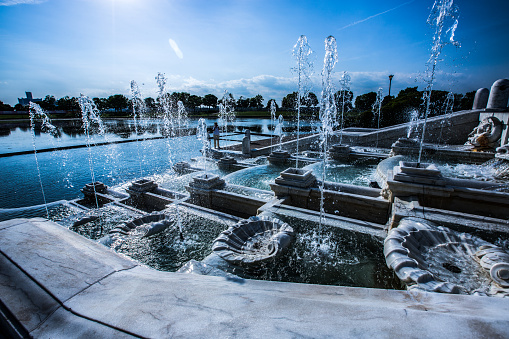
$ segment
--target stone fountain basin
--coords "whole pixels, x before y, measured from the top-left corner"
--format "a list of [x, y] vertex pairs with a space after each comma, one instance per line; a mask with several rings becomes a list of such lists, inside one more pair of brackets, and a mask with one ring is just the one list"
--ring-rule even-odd
[[213, 252], [231, 264], [239, 266], [246, 266], [259, 265], [270, 260], [278, 255], [290, 244], [293, 239], [294, 235], [293, 229], [287, 224], [277, 219], [272, 220], [262, 217], [253, 217], [239, 222], [235, 225], [222, 232], [214, 242], [212, 248]]

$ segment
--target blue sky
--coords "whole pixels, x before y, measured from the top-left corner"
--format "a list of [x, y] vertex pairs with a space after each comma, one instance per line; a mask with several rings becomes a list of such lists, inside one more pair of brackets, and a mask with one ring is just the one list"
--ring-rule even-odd
[[[290, 0], [0, 0], [0, 100], [13, 105], [30, 90], [36, 98], [50, 94], [56, 97], [84, 95], [106, 97], [113, 94], [129, 95], [130, 80], [137, 82], [144, 97], [157, 97], [156, 77], [158, 72], [166, 73], [168, 91], [186, 91], [200, 96], [210, 93], [220, 96], [226, 89], [237, 98], [261, 94], [266, 101], [272, 97], [280, 101], [284, 95], [297, 90], [296, 74], [290, 70], [296, 65], [291, 50], [300, 35], [306, 35], [313, 52], [314, 67], [313, 92], [320, 94], [325, 37], [335, 35], [338, 47], [337, 79], [345, 70], [352, 76], [351, 88], [356, 96], [383, 87], [385, 95], [388, 90], [388, 74], [394, 74], [391, 95], [409, 86], [424, 87], [422, 79], [430, 53], [433, 31], [426, 22], [434, 0], [366, 0], [344, 1]], [[454, 0], [460, 11], [459, 23], [455, 36], [462, 47], [445, 46], [441, 56], [434, 88], [461, 93], [487, 87], [500, 78], [509, 78], [509, 2], [502, 0]]]

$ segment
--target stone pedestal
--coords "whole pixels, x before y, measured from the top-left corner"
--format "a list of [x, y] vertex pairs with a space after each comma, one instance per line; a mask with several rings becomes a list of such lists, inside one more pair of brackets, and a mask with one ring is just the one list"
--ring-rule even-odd
[[277, 197], [281, 197], [290, 196], [292, 203], [292, 205], [307, 208], [312, 188], [316, 186], [316, 178], [312, 173], [312, 171], [307, 171], [302, 169], [290, 168], [280, 173], [282, 174], [275, 179], [275, 184], [270, 185], [276, 196]]
[[126, 190], [133, 199], [136, 199], [140, 197], [145, 193], [154, 191], [158, 186], [154, 181], [147, 179], [139, 179], [141, 180], [134, 181]]
[[191, 200], [195, 203], [201, 206], [208, 208], [212, 208], [212, 194], [214, 190], [218, 189], [222, 189], [225, 185], [225, 181], [216, 175], [205, 173], [194, 177], [192, 182], [190, 182], [186, 189], [190, 194]]
[[230, 156], [225, 156], [219, 160], [217, 164], [218, 168], [225, 170], [229, 170], [230, 169], [236, 164], [237, 164], [237, 160], [234, 158]]
[[286, 163], [290, 160], [290, 155], [287, 151], [281, 150], [276, 150], [278, 151], [273, 151], [268, 157], [269, 164], [270, 163], [276, 165], [282, 165]]
[[81, 189], [81, 191], [84, 195], [86, 199], [95, 200], [95, 196], [97, 192], [103, 194], [107, 191], [107, 187], [104, 183], [97, 181], [96, 182], [87, 184]]
[[184, 174], [188, 172], [190, 170], [191, 166], [188, 162], [184, 161], [182, 161], [174, 164], [174, 166], [172, 167], [176, 173], [180, 174]]

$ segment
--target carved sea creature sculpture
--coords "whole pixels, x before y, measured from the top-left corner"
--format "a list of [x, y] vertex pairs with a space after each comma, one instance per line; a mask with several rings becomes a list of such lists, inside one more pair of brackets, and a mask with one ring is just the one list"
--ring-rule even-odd
[[469, 137], [465, 145], [470, 145], [474, 146], [474, 151], [479, 151], [492, 150], [494, 149], [502, 134], [502, 124], [498, 118], [492, 116], [482, 120], [479, 124], [469, 135]]

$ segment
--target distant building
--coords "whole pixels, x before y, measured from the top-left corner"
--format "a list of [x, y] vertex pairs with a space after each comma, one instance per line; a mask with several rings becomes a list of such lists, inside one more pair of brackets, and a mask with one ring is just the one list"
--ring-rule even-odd
[[40, 102], [43, 100], [40, 98], [33, 98], [32, 93], [33, 92], [25, 92], [26, 94], [26, 98], [18, 98], [18, 101], [20, 105], [24, 106], [29, 105], [30, 102]]

